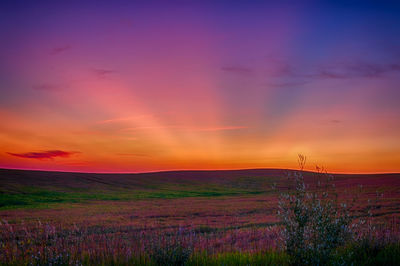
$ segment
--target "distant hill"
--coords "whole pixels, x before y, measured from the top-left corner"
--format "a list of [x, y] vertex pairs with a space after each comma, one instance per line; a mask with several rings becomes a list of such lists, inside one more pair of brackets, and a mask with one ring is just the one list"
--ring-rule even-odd
[[[0, 208], [36, 207], [56, 203], [71, 203], [92, 200], [131, 200], [153, 198], [204, 197], [227, 196], [239, 196], [254, 195], [266, 193], [274, 193], [271, 188], [272, 184], [276, 183], [279, 189], [284, 189], [291, 183], [287, 176], [295, 170], [275, 169], [214, 170], [184, 171], [170, 171], [147, 173], [123, 174], [113, 174], [62, 172], [23, 170], [0, 169]], [[361, 184], [366, 187], [388, 187], [400, 189], [400, 174], [336, 174], [335, 176], [338, 187], [346, 187]], [[318, 177], [315, 173], [305, 172], [306, 181], [313, 183]]]

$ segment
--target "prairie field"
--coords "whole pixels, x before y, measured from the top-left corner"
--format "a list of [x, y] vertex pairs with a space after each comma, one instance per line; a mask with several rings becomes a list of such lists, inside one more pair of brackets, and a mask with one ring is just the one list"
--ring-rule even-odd
[[[0, 263], [5, 264], [63, 265], [74, 264], [94, 265], [103, 264], [157, 264], [152, 257], [155, 249], [168, 250], [168, 246], [190, 247], [190, 263], [196, 265], [229, 263], [244, 264], [284, 264], [289, 262], [285, 254], [281, 252], [280, 221], [277, 217], [279, 193], [291, 190], [292, 182], [289, 176], [292, 171], [275, 169], [257, 169], [253, 170], [205, 171], [185, 171], [138, 174], [101, 174], [49, 172], [14, 170], [0, 170], [0, 216], [1, 222], [0, 229], [1, 243]], [[374, 226], [373, 234], [380, 239], [397, 239], [400, 235], [400, 174], [377, 174], [373, 175], [334, 175], [334, 182], [340, 202], [355, 202], [352, 215], [354, 220], [368, 216], [368, 222]], [[321, 175], [304, 171], [305, 182], [313, 189]]]
[[0, 7], [0, 266], [161, 265], [174, 266], [287, 265], [295, 266], [400, 265], [400, 1], [328, 1], [250, 1], [246, 0], [134, 1], [56, 1], [2, 0]]

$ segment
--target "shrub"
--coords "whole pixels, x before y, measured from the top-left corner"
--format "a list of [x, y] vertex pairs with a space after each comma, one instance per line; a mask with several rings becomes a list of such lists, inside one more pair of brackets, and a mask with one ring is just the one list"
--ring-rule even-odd
[[300, 171], [293, 173], [295, 186], [293, 190], [286, 193], [282, 193], [280, 197], [278, 215], [283, 225], [282, 240], [287, 252], [292, 257], [292, 263], [296, 265], [323, 265], [327, 264], [334, 254], [337, 248], [345, 244], [351, 235], [351, 218], [349, 214], [349, 207], [345, 204], [339, 204], [337, 200], [337, 195], [333, 184], [331, 184], [332, 176], [323, 173], [320, 168], [317, 167], [319, 178], [326, 177], [326, 182], [323, 186], [320, 181], [315, 189], [310, 189], [304, 182], [304, 174], [303, 170], [306, 162], [306, 157], [299, 154], [299, 159]]

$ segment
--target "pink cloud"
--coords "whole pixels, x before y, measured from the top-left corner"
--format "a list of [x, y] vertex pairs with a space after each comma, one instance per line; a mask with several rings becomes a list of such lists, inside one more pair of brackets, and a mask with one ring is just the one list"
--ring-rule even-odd
[[137, 127], [122, 129], [124, 130], [131, 131], [151, 129], [165, 129], [169, 128], [176, 129], [194, 131], [219, 131], [232, 130], [245, 129], [249, 127], [245, 126], [231, 126], [211, 127], [196, 127], [176, 126], [172, 125], [170, 126], [159, 126], [151, 127], [153, 126], [143, 127]]
[[154, 115], [139, 115], [139, 116], [123, 117], [110, 119], [102, 120], [95, 123], [97, 124], [103, 124], [119, 122], [135, 120], [148, 117], [152, 117]]
[[92, 69], [95, 75], [97, 75], [98, 78], [102, 79], [107, 77], [112, 74], [114, 74], [117, 72], [113, 70], [106, 69], [94, 68], [96, 69]]
[[77, 152], [73, 152], [58, 150], [49, 150], [47, 151], [36, 152], [20, 153], [13, 153], [7, 152], [7, 154], [17, 157], [31, 159], [36, 159], [40, 160], [49, 159], [53, 159], [57, 157], [61, 157], [65, 158], [69, 157], [74, 154], [79, 153]]
[[223, 127], [218, 127], [202, 128], [196, 128], [193, 130], [200, 131], [221, 131], [230, 130], [245, 129], [249, 127], [243, 126], [225, 126]]
[[63, 89], [63, 86], [61, 86], [56, 84], [42, 83], [44, 84], [35, 85], [32, 87], [34, 90], [43, 91], [59, 91]]
[[221, 70], [227, 72], [239, 74], [242, 74], [247, 75], [253, 73], [253, 69], [245, 67], [239, 66], [224, 66], [226, 67], [221, 67]]

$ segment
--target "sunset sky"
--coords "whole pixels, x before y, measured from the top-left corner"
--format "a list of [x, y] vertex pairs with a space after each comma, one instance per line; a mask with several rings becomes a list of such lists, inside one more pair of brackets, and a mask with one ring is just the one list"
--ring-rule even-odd
[[387, 1], [275, 1], [286, 4], [264, 4], [260, 1], [129, 1], [64, 1], [0, 1], [0, 168], [36, 169], [93, 172], [133, 172], [182, 169], [297, 168], [297, 153], [307, 154], [310, 170], [316, 163], [333, 172], [400, 172], [400, 5]]

